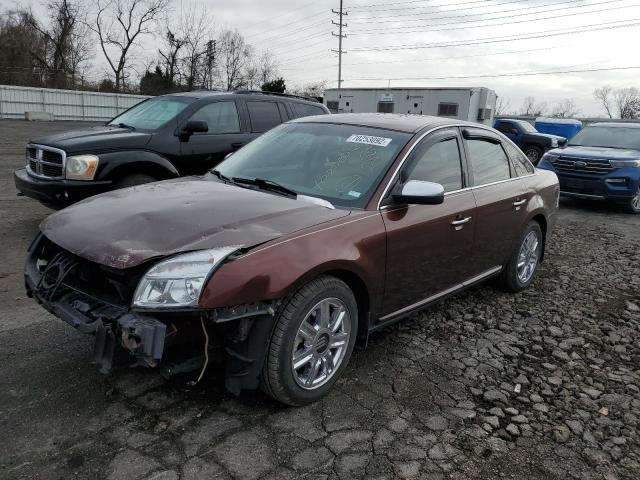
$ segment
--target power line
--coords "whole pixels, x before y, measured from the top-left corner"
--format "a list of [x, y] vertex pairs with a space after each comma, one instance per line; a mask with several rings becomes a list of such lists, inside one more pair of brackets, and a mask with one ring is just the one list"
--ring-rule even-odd
[[[485, 24], [474, 26], [456, 26], [445, 28], [410, 30], [386, 28], [379, 28], [352, 32], [352, 35], [361, 35], [375, 32], [376, 35], [395, 34], [405, 34], [435, 32], [455, 30], [471, 28], [483, 28], [518, 24], [553, 19], [557, 19], [557, 15], [544, 17], [532, 18], [507, 22], [502, 22], [498, 24]], [[585, 8], [584, 4], [571, 7], [561, 7], [533, 13], [523, 13], [483, 19], [479, 20], [465, 20], [458, 22], [452, 22], [420, 25], [419, 27], [431, 27], [429, 26], [444, 27], [450, 25], [458, 25], [472, 23], [484, 22], [497, 20], [501, 21], [508, 18], [514, 18], [558, 11], [564, 11], [577, 8]], [[611, 7], [581, 12], [576, 12], [564, 15], [563, 18], [615, 10], [639, 7], [639, 4]], [[618, 3], [622, 0], [608, 0], [599, 3], [602, 4]]]
[[614, 25], [623, 21], [618, 21], [572, 27], [573, 29], [580, 28], [589, 30], [568, 31], [554, 30], [543, 31], [538, 34], [523, 34], [526, 36], [503, 36], [479, 38], [455, 42], [448, 42], [437, 44], [405, 44], [375, 47], [366, 48], [366, 47], [355, 48], [351, 51], [389, 51], [453, 47], [495, 43], [499, 43], [507, 41], [517, 41], [583, 33], [589, 33], [593, 31], [607, 30], [613, 28], [626, 28], [639, 25], [640, 18], [625, 20], [633, 23]]
[[386, 78], [359, 78], [347, 79], [347, 81], [387, 81], [410, 80], [442, 80], [465, 79], [488, 78], [513, 77], [524, 76], [553, 75], [579, 73], [584, 73], [610, 71], [616, 71], [640, 69], [640, 66], [626, 66], [622, 67], [612, 67], [585, 69], [573, 69], [553, 71], [518, 72], [513, 73], [493, 74], [466, 75], [456, 76], [424, 77], [408, 77]]

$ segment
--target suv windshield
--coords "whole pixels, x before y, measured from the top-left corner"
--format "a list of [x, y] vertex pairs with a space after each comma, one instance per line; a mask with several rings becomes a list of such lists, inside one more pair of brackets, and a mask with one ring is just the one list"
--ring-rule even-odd
[[226, 178], [257, 178], [273, 182], [292, 190], [298, 194], [322, 198], [337, 206], [352, 208], [364, 207], [381, 179], [396, 156], [412, 135], [383, 129], [320, 123], [291, 123], [275, 128], [244, 147], [218, 166], [216, 170]]
[[537, 133], [537, 131], [534, 126], [532, 126], [529, 122], [523, 121], [518, 121], [516, 122], [525, 132], [530, 133]]
[[603, 147], [640, 150], [640, 128], [610, 127], [596, 126], [586, 127], [574, 136], [568, 146]]
[[136, 105], [115, 118], [108, 123], [109, 126], [122, 126], [131, 127], [137, 130], [155, 130], [174, 118], [194, 100], [182, 97], [157, 97], [142, 102]]

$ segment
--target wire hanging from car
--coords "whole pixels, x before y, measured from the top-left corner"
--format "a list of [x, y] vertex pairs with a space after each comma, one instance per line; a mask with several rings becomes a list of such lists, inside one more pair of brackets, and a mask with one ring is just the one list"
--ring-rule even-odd
[[205, 349], [204, 347], [205, 361], [199, 375], [196, 381], [191, 384], [193, 385], [198, 384], [202, 379], [208, 365], [209, 361], [208, 350], [209, 342], [209, 338], [207, 330], [204, 324], [202, 315], [200, 319], [202, 329], [205, 337]]

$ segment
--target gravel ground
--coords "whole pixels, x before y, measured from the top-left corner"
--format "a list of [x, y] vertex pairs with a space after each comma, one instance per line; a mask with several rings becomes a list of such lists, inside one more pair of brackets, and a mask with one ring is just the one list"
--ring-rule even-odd
[[541, 479], [640, 479], [640, 341], [640, 236], [640, 216], [632, 217], [604, 204], [563, 201], [560, 220], [542, 268], [532, 288], [518, 295], [505, 294], [490, 285], [477, 287], [372, 337], [368, 350], [356, 352], [344, 377], [325, 400], [304, 408], [285, 408], [257, 392], [244, 392], [238, 399], [223, 391], [222, 377], [214, 372], [197, 388], [187, 389], [184, 377], [167, 383], [151, 371], [123, 371], [104, 377], [89, 364], [90, 339], [76, 332], [25, 298], [21, 278], [26, 246], [49, 211], [28, 199], [16, 197], [10, 172], [21, 163], [26, 139], [37, 132], [63, 130], [76, 125], [0, 121], [0, 144], [4, 145], [0, 167], [0, 377], [0, 479], [62, 478], [117, 479], [405, 478], [452, 479], [526, 478]]

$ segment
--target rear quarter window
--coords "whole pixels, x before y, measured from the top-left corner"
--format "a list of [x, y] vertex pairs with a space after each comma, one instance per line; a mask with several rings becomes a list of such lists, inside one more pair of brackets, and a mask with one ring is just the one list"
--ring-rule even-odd
[[316, 105], [312, 105], [300, 103], [293, 103], [293, 107], [295, 114], [296, 118], [317, 115], [323, 115], [327, 113], [322, 107]]
[[252, 128], [252, 132], [262, 133], [282, 123], [284, 121], [281, 117], [277, 102], [265, 101], [247, 101], [247, 106]]
[[523, 176], [535, 173], [535, 170], [533, 166], [526, 156], [516, 147], [509, 143], [505, 141], [503, 145], [507, 154], [513, 165], [515, 172], [517, 176]]

